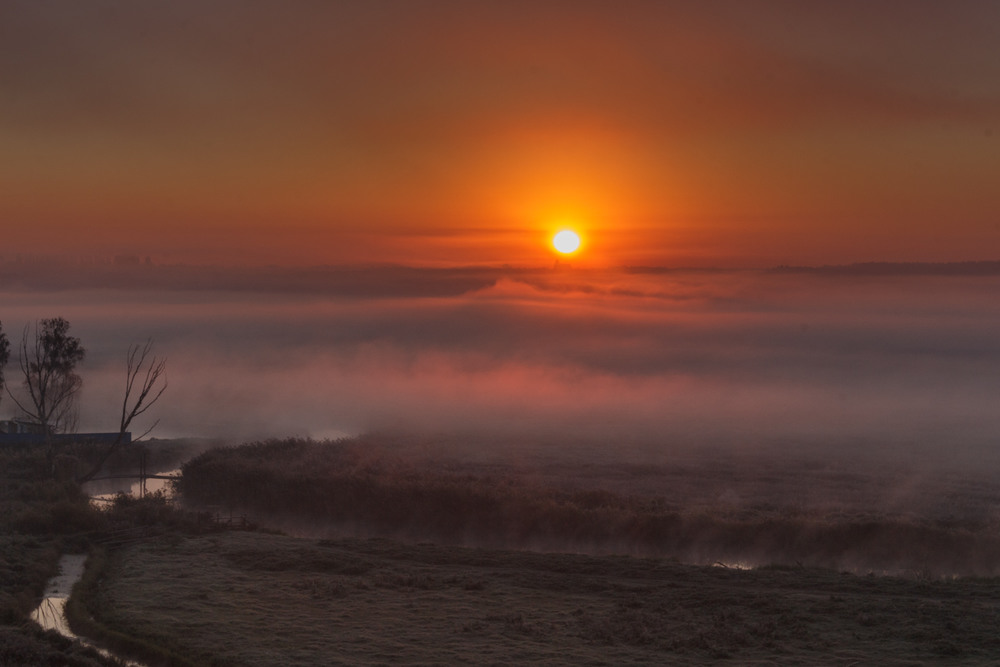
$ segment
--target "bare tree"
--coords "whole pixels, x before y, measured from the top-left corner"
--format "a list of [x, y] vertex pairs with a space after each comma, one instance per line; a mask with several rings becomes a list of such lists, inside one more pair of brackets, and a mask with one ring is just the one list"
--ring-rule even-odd
[[[127, 356], [127, 375], [125, 392], [122, 407], [119, 438], [123, 439], [126, 432], [134, 419], [145, 412], [157, 402], [167, 388], [167, 382], [164, 375], [166, 360], [152, 356], [152, 341], [147, 340], [141, 350], [138, 345], [130, 346]], [[157, 419], [137, 440], [146, 436], [159, 424]], [[137, 390], [136, 382], [142, 375], [142, 381]]]
[[[126, 434], [134, 419], [144, 413], [157, 402], [167, 388], [167, 383], [165, 375], [166, 362], [152, 354], [152, 341], [147, 341], [141, 348], [137, 345], [130, 345], [126, 358], [126, 381], [121, 413], [119, 433], [115, 440], [103, 452], [91, 470], [80, 478], [80, 482], [88, 481], [98, 473], [109, 458], [126, 444]], [[153, 430], [160, 421], [156, 420], [143, 434], [131, 441], [141, 440]]]
[[24, 378], [23, 385], [30, 399], [30, 406], [21, 403], [7, 388], [7, 392], [25, 415], [39, 424], [44, 435], [74, 430], [77, 414], [76, 398], [82, 386], [82, 378], [75, 373], [76, 366], [86, 355], [78, 337], [68, 335], [70, 323], [61, 317], [35, 322], [33, 337], [29, 326], [25, 327], [20, 345], [19, 364]]

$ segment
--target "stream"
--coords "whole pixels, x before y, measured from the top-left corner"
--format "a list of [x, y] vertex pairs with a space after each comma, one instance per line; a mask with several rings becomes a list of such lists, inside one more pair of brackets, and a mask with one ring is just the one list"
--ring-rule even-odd
[[73, 586], [82, 576], [86, 559], [86, 554], [68, 554], [62, 556], [59, 565], [59, 574], [49, 581], [43, 595], [41, 603], [31, 614], [30, 618], [44, 629], [50, 629], [72, 639], [81, 639], [70, 630], [65, 615], [65, 605]]
[[[131, 477], [124, 475], [120, 478], [108, 479], [102, 479], [86, 482], [82, 485], [82, 490], [94, 500], [101, 501], [112, 501], [118, 493], [122, 492], [135, 497], [140, 497], [142, 493], [142, 485], [137, 472]], [[152, 478], [145, 481], [145, 490], [146, 494], [162, 491], [169, 495], [172, 489], [171, 480]], [[164, 476], [169, 475], [179, 477], [181, 472], [179, 466], [162, 470], [156, 470], [149, 473]]]
[[87, 556], [83, 554], [66, 554], [61, 557], [59, 565], [59, 574], [50, 579], [43, 594], [43, 598], [40, 604], [30, 615], [30, 619], [46, 630], [53, 630], [64, 636], [91, 647], [106, 657], [115, 658], [132, 667], [146, 667], [143, 663], [127, 659], [115, 654], [72, 632], [65, 615], [65, 605], [73, 587], [82, 577]]
[[[124, 658], [98, 646], [86, 638], [76, 635], [70, 628], [65, 615], [65, 606], [73, 587], [82, 577], [87, 556], [83, 554], [65, 554], [60, 558], [58, 574], [48, 581], [41, 603], [30, 615], [30, 619], [46, 630], [53, 630], [66, 637], [92, 647], [106, 657], [116, 658], [131, 667], [147, 667], [142, 663]], [[170, 479], [146, 479], [144, 490], [139, 479], [138, 468], [134, 468], [134, 474], [123, 474], [83, 483], [82, 488], [94, 501], [103, 502], [113, 500], [117, 493], [123, 492], [138, 498], [143, 493], [165, 492], [169, 495], [172, 489]], [[182, 463], [213, 444], [209, 442], [177, 441], [157, 441], [155, 460], [148, 470], [149, 474], [179, 476]]]

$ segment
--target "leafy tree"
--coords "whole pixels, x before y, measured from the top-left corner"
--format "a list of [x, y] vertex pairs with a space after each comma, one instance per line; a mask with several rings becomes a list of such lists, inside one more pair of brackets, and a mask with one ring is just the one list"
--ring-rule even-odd
[[37, 422], [45, 435], [68, 431], [75, 427], [76, 415], [76, 398], [82, 386], [82, 379], [75, 373], [76, 365], [84, 359], [85, 351], [77, 337], [69, 335], [70, 323], [62, 317], [36, 321], [32, 337], [29, 325], [25, 327], [20, 346], [19, 364], [24, 378], [23, 385], [30, 400], [30, 406], [21, 402], [8, 390], [9, 395], [28, 418]]
[[[4, 370], [7, 363], [9, 361], [10, 349], [9, 341], [2, 329], [2, 323], [0, 323], [0, 393], [4, 389], [5, 383]], [[0, 394], [0, 398], [2, 398], [2, 394]]]

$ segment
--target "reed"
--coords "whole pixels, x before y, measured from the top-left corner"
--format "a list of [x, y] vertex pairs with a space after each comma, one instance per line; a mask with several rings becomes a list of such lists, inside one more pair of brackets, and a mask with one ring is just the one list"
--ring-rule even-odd
[[[418, 460], [380, 450], [365, 440], [326, 442], [279, 440], [209, 451], [185, 464], [178, 488], [187, 502], [240, 508], [258, 514], [283, 515], [333, 528], [339, 534], [374, 535], [496, 548], [556, 550], [674, 557], [687, 562], [804, 565], [839, 569], [992, 576], [1000, 569], [1000, 533], [995, 520], [976, 509], [963, 516], [950, 509], [941, 515], [887, 512], [876, 504], [862, 510], [829, 503], [809, 507], [798, 504], [791, 488], [786, 500], [750, 500], [737, 505], [670, 498], [648, 492], [628, 493], [564, 484], [553, 478], [519, 474], [515, 469], [492, 465], [488, 470], [454, 461]], [[734, 482], [724, 469], [715, 477], [700, 471], [701, 496], [722, 499]], [[661, 487], [685, 481], [682, 472], [664, 477]], [[640, 480], [649, 472], [636, 467], [625, 471]], [[848, 480], [865, 493], [864, 480]]]

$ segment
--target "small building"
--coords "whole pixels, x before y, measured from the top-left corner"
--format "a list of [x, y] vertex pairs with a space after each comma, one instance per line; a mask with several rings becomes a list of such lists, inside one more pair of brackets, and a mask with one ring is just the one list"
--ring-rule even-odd
[[0, 434], [27, 434], [44, 435], [44, 430], [42, 425], [34, 422], [16, 419], [9, 420], [0, 420]]
[[[39, 423], [16, 419], [10, 420], [0, 420], [0, 445], [22, 445], [43, 444], [48, 442], [59, 443], [80, 442], [110, 445], [118, 441], [120, 434], [116, 432], [108, 433], [65, 433], [45, 435], [44, 430]], [[131, 444], [131, 432], [121, 433], [121, 444]]]

